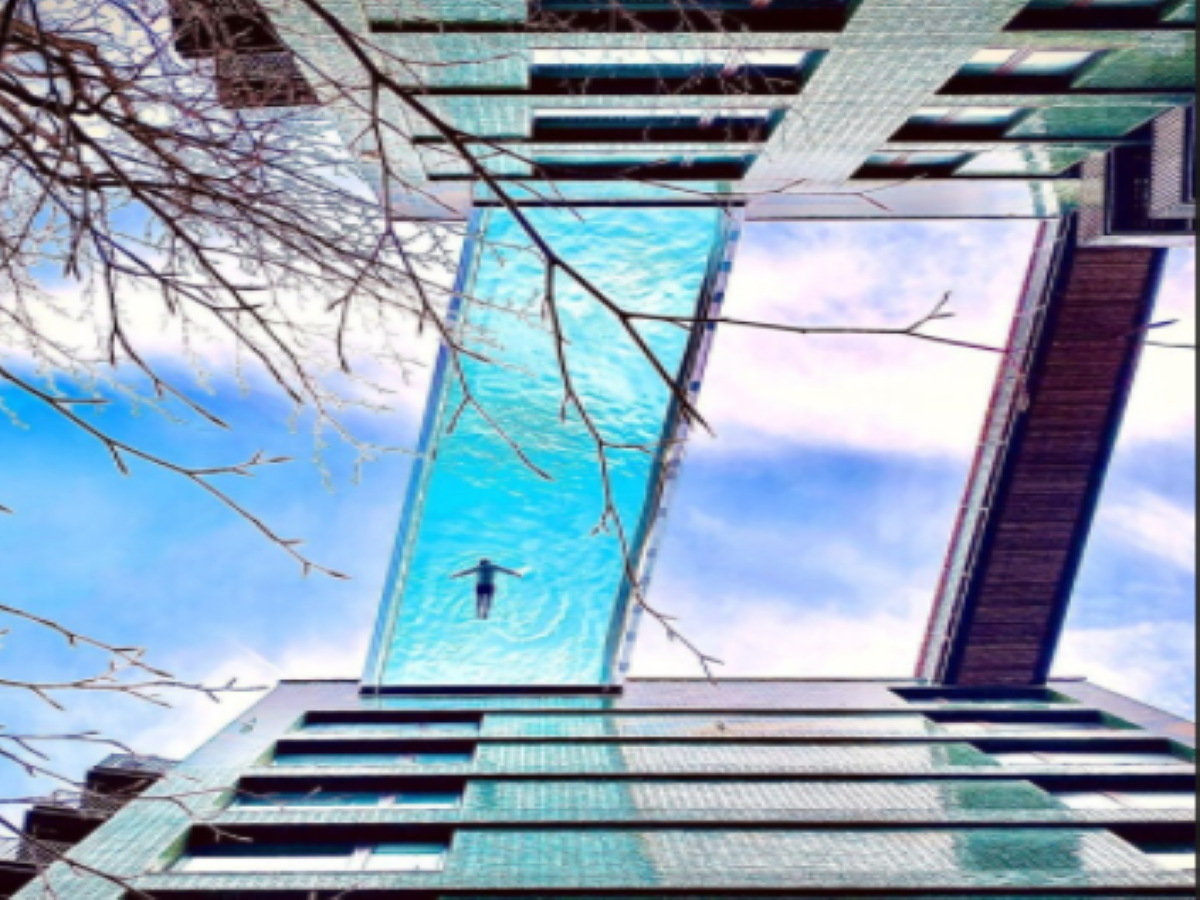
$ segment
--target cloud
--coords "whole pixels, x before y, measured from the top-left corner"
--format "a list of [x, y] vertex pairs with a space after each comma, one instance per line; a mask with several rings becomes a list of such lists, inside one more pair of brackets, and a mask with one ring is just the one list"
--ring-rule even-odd
[[[706, 410], [722, 433], [724, 450], [732, 454], [779, 454], [804, 445], [935, 456], [970, 456], [976, 445], [996, 375], [998, 359], [986, 353], [937, 347], [909, 339], [884, 337], [802, 337], [726, 328], [720, 332], [704, 398]], [[757, 321], [858, 328], [907, 327], [929, 313], [941, 296], [953, 291], [958, 320], [935, 327], [937, 333], [999, 346], [1006, 342], [1031, 252], [1035, 227], [1031, 223], [927, 224], [855, 224], [849, 225], [759, 226], [750, 230], [733, 282], [728, 314]]]
[[[1194, 444], [1196, 437], [1197, 379], [1197, 355], [1193, 352], [1156, 348], [1147, 348], [1139, 373], [1131, 406], [1123, 431], [1123, 442], [1127, 445], [1139, 445], [1151, 442], [1186, 440]], [[1178, 325], [1154, 334], [1156, 340], [1179, 344], [1195, 343], [1197, 339], [1196, 294], [1196, 253], [1181, 250], [1172, 252], [1155, 319], [1160, 322], [1179, 321]]]
[[[844, 607], [800, 604], [793, 598], [741, 593], [726, 587], [695, 603], [675, 603], [670, 591], [663, 591], [663, 605], [673, 613], [682, 612], [681, 630], [703, 650], [725, 662], [718, 672], [727, 677], [895, 678], [912, 676], [929, 611], [929, 594], [922, 590], [898, 591], [886, 601], [864, 606], [847, 603]], [[639, 677], [698, 676], [698, 662], [683, 648], [668, 642], [658, 624], [647, 619], [635, 662], [634, 674]]]
[[1194, 510], [1177, 504], [1148, 491], [1140, 491], [1128, 498], [1117, 501], [1105, 510], [1104, 517], [1111, 526], [1107, 531], [1112, 537], [1194, 576], [1197, 568], [1196, 550], [1197, 528]]
[[1085, 675], [1097, 684], [1190, 718], [1194, 717], [1196, 708], [1195, 661], [1197, 645], [1194, 623], [1185, 621], [1146, 621], [1124, 627], [1104, 628], [1078, 628], [1067, 633], [1055, 671], [1062, 677]]

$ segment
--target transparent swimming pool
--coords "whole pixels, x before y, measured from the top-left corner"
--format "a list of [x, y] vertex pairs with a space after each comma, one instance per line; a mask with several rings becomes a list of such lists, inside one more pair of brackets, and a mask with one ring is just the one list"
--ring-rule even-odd
[[[444, 352], [427, 413], [420, 463], [415, 470], [366, 678], [368, 686], [477, 685], [592, 685], [612, 682], [630, 619], [630, 595], [620, 546], [614, 534], [595, 534], [603, 509], [602, 481], [593, 444], [578, 417], [561, 421], [563, 390], [552, 341], [543, 319], [545, 267], [510, 214], [492, 210], [477, 218], [477, 239], [465, 249], [460, 276], [460, 321], [466, 345], [489, 358], [491, 365], [466, 359], [463, 371], [473, 395], [553, 480], [545, 481], [526, 466], [477, 410], [458, 415], [464, 392]], [[585, 209], [578, 214], [553, 210], [530, 211], [540, 231], [560, 253], [627, 310], [689, 317], [719, 301], [738, 228], [722, 210], [698, 209]], [[569, 358], [580, 391], [604, 436], [616, 444], [660, 446], [677, 431], [677, 408], [668, 389], [609, 312], [561, 274], [558, 283]], [[668, 454], [619, 451], [611, 455], [614, 497], [641, 557], [658, 509]], [[670, 372], [697, 371], [703, 357], [703, 337], [666, 323], [644, 323], [639, 330]], [[477, 620], [473, 582], [449, 577], [485, 558], [525, 573], [525, 579], [502, 578], [493, 618]]]

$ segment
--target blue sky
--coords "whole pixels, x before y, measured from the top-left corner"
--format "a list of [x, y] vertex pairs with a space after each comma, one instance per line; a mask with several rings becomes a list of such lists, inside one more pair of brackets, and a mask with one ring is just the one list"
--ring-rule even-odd
[[[906, 675], [911, 672], [997, 365], [990, 356], [892, 339], [810, 339], [726, 331], [714, 356], [705, 406], [720, 435], [696, 441], [676, 507], [654, 593], [657, 604], [682, 616], [684, 629], [737, 675]], [[118, 477], [100, 449], [12, 393], [0, 395], [25, 427], [0, 422], [0, 501], [19, 513], [0, 522], [0, 599], [56, 617], [115, 642], [148, 646], [157, 662], [190, 679], [268, 684], [276, 678], [359, 674], [399, 516], [410, 461], [400, 454], [369, 465], [356, 486], [345, 450], [328, 451], [336, 490], [330, 492], [315, 465], [312, 433], [289, 427], [289, 408], [267, 391], [246, 396], [220, 382], [215, 406], [236, 425], [231, 433], [111, 410], [104, 421], [156, 449], [194, 461], [231, 461], [261, 448], [299, 460], [235, 489], [285, 533], [304, 538], [315, 557], [355, 576], [351, 583], [302, 579], [294, 565], [191, 486], [140, 466], [129, 479]], [[1153, 350], [1145, 367], [1075, 607], [1059, 673], [1085, 675], [1187, 714], [1195, 709], [1195, 357], [1186, 353]], [[806, 323], [908, 324], [951, 289], [960, 318], [947, 333], [1002, 343], [1034, 238], [1032, 225], [1003, 223], [950, 224], [755, 226], [740, 261], [731, 308], [740, 315]], [[11, 731], [104, 731], [148, 753], [185, 754], [239, 710], [244, 698], [219, 705], [186, 697], [171, 712], [104, 697], [75, 703], [65, 714], [6, 697], [2, 722]], [[19, 626], [0, 647], [0, 674], [31, 671], [55, 678], [92, 669], [96, 660]], [[416, 384], [393, 416], [358, 419], [359, 430], [383, 444], [414, 444], [425, 387]], [[1187, 320], [1175, 337], [1194, 335], [1194, 257], [1180, 252], [1173, 260], [1162, 316]], [[648, 628], [637, 664], [641, 674], [695, 674], [693, 665]], [[35, 790], [0, 768], [0, 799]], [[60, 757], [63, 766], [84, 766], [100, 753], [72, 749]]]

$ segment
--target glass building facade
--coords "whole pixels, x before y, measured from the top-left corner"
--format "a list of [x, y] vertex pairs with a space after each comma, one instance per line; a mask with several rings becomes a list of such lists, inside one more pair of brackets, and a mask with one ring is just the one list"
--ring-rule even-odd
[[[1195, 882], [1194, 732], [1184, 723], [1083, 682], [1058, 682], [1043, 690], [935, 690], [910, 682], [731, 681], [721, 684], [635, 680], [607, 691], [362, 692], [355, 682], [286, 683], [81, 845], [74, 859], [121, 875], [158, 900], [257, 898], [308, 900], [354, 897], [815, 896], [1191, 896]], [[60, 868], [50, 877], [59, 896], [79, 900], [120, 900], [120, 887]], [[193, 817], [153, 796], [192, 795]], [[52, 896], [36, 884], [20, 900]]]

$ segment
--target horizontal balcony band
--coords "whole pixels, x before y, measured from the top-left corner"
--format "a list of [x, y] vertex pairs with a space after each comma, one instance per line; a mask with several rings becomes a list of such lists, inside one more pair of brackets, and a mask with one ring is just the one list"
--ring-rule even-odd
[[482, 734], [468, 738], [456, 738], [436, 735], [420, 736], [358, 735], [350, 733], [342, 735], [308, 735], [301, 731], [284, 735], [278, 746], [291, 750], [337, 745], [385, 746], [389, 744], [451, 746], [468, 746], [488, 744], [518, 745], [610, 745], [616, 747], [667, 744], [692, 744], [729, 746], [792, 745], [879, 746], [917, 744], [961, 744], [965, 742], [978, 746], [1012, 749], [1033, 748], [1043, 750], [1074, 749], [1096, 751], [1107, 748], [1128, 752], [1131, 747], [1161, 750], [1164, 742], [1141, 731], [1113, 731], [1084, 736], [1076, 732], [1056, 732], [1048, 728], [1046, 733], [1037, 735], [965, 734], [850, 734], [844, 733], [773, 735], [702, 734], [692, 735], [572, 735], [524, 736], [517, 734]]
[[943, 96], [994, 97], [1015, 97], [1032, 96], [1053, 97], [1068, 105], [1071, 98], [1103, 98], [1124, 99], [1180, 93], [1175, 90], [1151, 87], [1109, 88], [1083, 88], [1073, 87], [1069, 79], [1004, 77], [977, 77], [959, 76], [947, 83], [938, 93]]
[[1106, 714], [1096, 706], [1064, 704], [1051, 707], [1036, 703], [1010, 703], [997, 707], [975, 704], [914, 703], [905, 705], [857, 708], [835, 707], [793, 708], [763, 707], [620, 707], [598, 708], [546, 707], [477, 707], [464, 703], [461, 707], [436, 709], [387, 705], [383, 707], [332, 711], [341, 716], [361, 717], [364, 721], [387, 718], [396, 714], [423, 716], [428, 714], [431, 720], [437, 720], [447, 714], [472, 713], [548, 717], [625, 717], [724, 716], [793, 718], [798, 717], [843, 717], [853, 721], [865, 716], [890, 716], [907, 717], [930, 714], [955, 717], [960, 722], [962, 716], [985, 717], [995, 721], [1004, 721], [1064, 718], [1073, 721], [1096, 719]]
[[1100, 7], [1084, 8], [1077, 7], [1064, 9], [1027, 9], [1017, 16], [1007, 27], [1007, 32], [1125, 32], [1168, 33], [1194, 30], [1195, 23], [1162, 21], [1161, 10], [1151, 7], [1121, 9], [1112, 7]]
[[545, 13], [522, 22], [446, 21], [419, 20], [375, 21], [370, 24], [372, 34], [401, 35], [457, 34], [470, 35], [545, 34], [667, 34], [685, 33], [706, 34], [751, 33], [760, 34], [841, 34], [846, 28], [850, 18], [844, 9], [771, 9], [709, 12], [668, 9], [613, 12], [609, 10], [580, 10]]
[[422, 771], [403, 766], [293, 767], [287, 768], [259, 767], [246, 770], [244, 778], [284, 785], [290, 781], [321, 779], [365, 779], [448, 778], [543, 782], [549, 779], [571, 781], [644, 781], [650, 778], [668, 778], [674, 781], [705, 782], [775, 782], [786, 780], [857, 782], [932, 781], [997, 781], [1061, 779], [1158, 779], [1194, 776], [1196, 769], [1182, 766], [1094, 766], [1045, 765], [1035, 766], [958, 767], [936, 770], [919, 768], [860, 771], [815, 768], [749, 772], [712, 767], [704, 771], [686, 770], [624, 771], [595, 769], [570, 771], [550, 769], [505, 772], [471, 767], [444, 767]]
[[[467, 137], [465, 144], [497, 144], [527, 146], [574, 144], [642, 144], [645, 152], [653, 152], [654, 146], [670, 144], [690, 144], [737, 145], [745, 147], [746, 152], [761, 152], [766, 138], [764, 127], [733, 126], [718, 126], [710, 128], [637, 128], [563, 129], [536, 129], [531, 137]], [[418, 145], [445, 145], [450, 142], [443, 136], [418, 136], [413, 142]]]
[[481, 830], [505, 830], [568, 825], [587, 829], [636, 826], [647, 830], [745, 828], [873, 828], [895, 826], [917, 829], [952, 827], [966, 829], [1003, 827], [1044, 829], [1177, 825], [1196, 826], [1196, 812], [1143, 810], [1082, 811], [1070, 810], [941, 810], [850, 810], [838, 813], [828, 811], [763, 809], [759, 810], [699, 809], [694, 810], [633, 808], [624, 812], [590, 809], [541, 811], [505, 810], [472, 811], [468, 810], [345, 809], [317, 808], [282, 809], [229, 810], [210, 821], [214, 828], [275, 827], [314, 827], [316, 815], [324, 827], [335, 821], [339, 826], [416, 825], [449, 825]]

